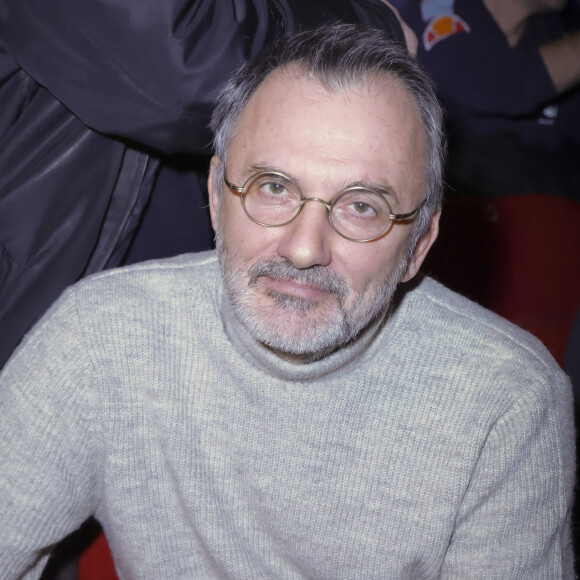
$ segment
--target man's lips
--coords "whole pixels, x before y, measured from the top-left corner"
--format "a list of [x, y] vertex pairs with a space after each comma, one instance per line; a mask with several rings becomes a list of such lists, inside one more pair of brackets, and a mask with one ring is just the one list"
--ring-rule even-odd
[[259, 283], [265, 291], [282, 296], [284, 295], [298, 299], [311, 300], [323, 299], [332, 294], [341, 304], [348, 297], [350, 290], [349, 286], [345, 279], [328, 268], [316, 265], [306, 269], [296, 269], [290, 261], [284, 258], [276, 259], [259, 258], [248, 270], [249, 280], [247, 285], [252, 286]]
[[267, 285], [276, 292], [300, 298], [312, 300], [319, 299], [329, 294], [329, 292], [320, 288], [320, 287], [288, 278], [284, 279], [274, 279], [266, 276]]

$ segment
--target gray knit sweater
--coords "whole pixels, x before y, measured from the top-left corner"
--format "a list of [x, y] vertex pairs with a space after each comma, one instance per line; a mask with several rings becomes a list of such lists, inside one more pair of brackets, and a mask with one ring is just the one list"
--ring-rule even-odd
[[102, 522], [122, 579], [417, 579], [421, 578], [552, 579], [572, 577], [569, 520], [574, 468], [572, 404], [569, 383], [542, 345], [528, 334], [426, 278], [407, 291], [394, 310], [350, 346], [314, 364], [298, 365], [283, 361], [251, 340], [230, 317], [214, 252], [105, 272], [70, 289], [27, 339], [0, 378], [0, 578], [39, 577], [47, 549], [93, 513]]

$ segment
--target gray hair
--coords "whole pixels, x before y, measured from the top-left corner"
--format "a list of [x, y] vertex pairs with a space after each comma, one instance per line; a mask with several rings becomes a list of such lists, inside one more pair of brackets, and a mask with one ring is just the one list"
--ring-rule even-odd
[[221, 191], [228, 148], [235, 134], [240, 117], [252, 96], [268, 76], [275, 71], [292, 66], [307, 78], [314, 80], [331, 93], [344, 92], [355, 86], [369, 83], [389, 75], [399, 80], [413, 98], [419, 110], [426, 134], [427, 143], [426, 166], [426, 202], [416, 219], [409, 246], [412, 251], [418, 240], [428, 227], [432, 215], [441, 208], [443, 189], [443, 167], [446, 151], [446, 141], [443, 129], [443, 112], [435, 94], [433, 83], [415, 59], [410, 55], [402, 42], [382, 30], [354, 24], [334, 24], [280, 39], [240, 67], [220, 93], [211, 121], [211, 128], [214, 134], [214, 150], [221, 163], [216, 172], [215, 191]]

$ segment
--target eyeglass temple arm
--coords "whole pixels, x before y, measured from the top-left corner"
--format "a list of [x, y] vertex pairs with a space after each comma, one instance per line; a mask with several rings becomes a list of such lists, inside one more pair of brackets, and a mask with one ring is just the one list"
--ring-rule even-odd
[[240, 194], [244, 193], [243, 192], [243, 187], [237, 186], [232, 183], [228, 180], [227, 176], [224, 175], [223, 179], [227, 187], [232, 190]]
[[426, 203], [427, 199], [424, 199], [419, 206], [412, 211], [407, 213], [397, 214], [390, 214], [389, 218], [393, 221], [402, 220], [407, 219], [411, 217], [421, 210]]

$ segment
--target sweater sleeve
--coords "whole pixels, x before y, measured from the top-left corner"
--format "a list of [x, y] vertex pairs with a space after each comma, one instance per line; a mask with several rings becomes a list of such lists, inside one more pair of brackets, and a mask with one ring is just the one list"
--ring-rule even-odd
[[98, 485], [96, 480], [97, 440], [93, 416], [95, 397], [91, 379], [91, 369], [78, 327], [73, 301], [68, 298], [60, 308], [49, 313], [6, 366], [0, 378], [0, 572], [0, 579], [38, 578], [53, 545], [77, 528], [95, 510], [98, 500]]
[[512, 402], [508, 411], [496, 422], [486, 441], [466, 492], [442, 570], [443, 578], [481, 578], [486, 580], [512, 578], [541, 579], [574, 578], [570, 528], [570, 511], [575, 468], [573, 409], [570, 386], [564, 375], [560, 372], [541, 384], [529, 386], [520, 398]]

